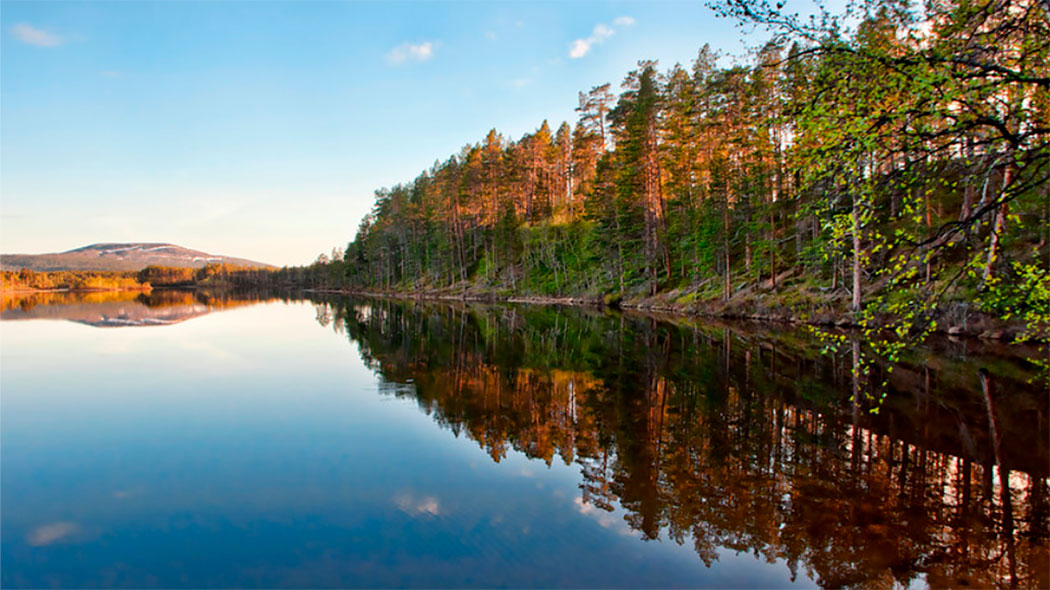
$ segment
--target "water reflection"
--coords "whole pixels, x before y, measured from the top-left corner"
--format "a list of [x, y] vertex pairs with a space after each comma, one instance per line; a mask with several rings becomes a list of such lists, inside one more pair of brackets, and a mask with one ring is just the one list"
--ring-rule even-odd
[[[381, 375], [384, 394], [412, 399], [440, 425], [477, 442], [498, 463], [512, 447], [532, 458], [578, 464], [582, 476], [577, 504], [581, 512], [602, 516], [619, 505], [627, 511], [626, 524], [646, 539], [668, 538], [691, 546], [707, 566], [718, 560], [720, 547], [786, 562], [793, 576], [802, 573], [825, 587], [909, 585], [922, 578], [932, 587], [1049, 587], [1048, 547], [1048, 400], [1035, 368], [992, 347], [963, 342], [941, 341], [892, 373], [859, 380], [847, 355], [821, 355], [819, 344], [797, 333], [693, 323], [673, 323], [655, 318], [530, 307], [464, 306], [345, 300], [319, 305], [318, 322], [346, 332], [370, 367]], [[850, 395], [888, 377], [890, 392], [876, 415], [864, 395]], [[404, 496], [402, 510], [417, 515], [440, 513], [433, 498]]]
[[178, 290], [154, 290], [147, 292], [134, 291], [5, 293], [0, 296], [0, 320], [19, 320], [42, 319], [64, 320], [97, 327], [128, 327], [161, 326], [175, 324], [214, 312], [273, 300], [273, 296], [263, 296], [259, 293], [238, 291]]

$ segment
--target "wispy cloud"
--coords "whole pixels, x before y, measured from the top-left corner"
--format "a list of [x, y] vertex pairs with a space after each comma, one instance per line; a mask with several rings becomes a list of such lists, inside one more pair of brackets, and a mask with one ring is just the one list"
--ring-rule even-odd
[[104, 70], [100, 72], [101, 76], [108, 78], [117, 78], [121, 76], [121, 72], [114, 70]]
[[491, 41], [495, 41], [499, 39], [499, 35], [494, 31], [488, 30], [490, 31], [485, 31], [484, 34], [485, 38]]
[[613, 34], [614, 30], [606, 25], [599, 23], [594, 28], [591, 35], [586, 38], [576, 39], [570, 46], [569, 56], [574, 59], [578, 59], [584, 57], [591, 50], [593, 46], [602, 42]]
[[[615, 33], [615, 29], [603, 23], [598, 23], [594, 28], [590, 36], [574, 40], [570, 45], [569, 52], [569, 58], [578, 59], [587, 55], [595, 45], [600, 44]], [[622, 27], [632, 26], [635, 22], [635, 19], [629, 16], [622, 16], [614, 19], [614, 25]]]
[[393, 64], [401, 64], [409, 61], [422, 62], [428, 61], [433, 57], [436, 47], [436, 43], [429, 41], [425, 41], [417, 44], [405, 43], [396, 47], [390, 51], [387, 57], [389, 62]]
[[41, 47], [56, 47], [62, 45], [64, 41], [60, 36], [32, 26], [24, 23], [20, 23], [12, 26], [10, 31], [14, 38], [26, 44]]

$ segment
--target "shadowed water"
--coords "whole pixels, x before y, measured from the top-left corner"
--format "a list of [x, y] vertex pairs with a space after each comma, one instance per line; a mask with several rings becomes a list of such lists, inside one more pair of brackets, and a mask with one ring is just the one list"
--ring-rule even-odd
[[889, 375], [889, 393], [880, 403], [882, 371], [855, 376], [849, 352], [821, 355], [822, 343], [799, 331], [530, 306], [463, 306], [341, 299], [311, 302], [186, 293], [129, 297], [120, 301], [51, 300], [32, 305], [4, 301], [3, 319], [2, 330], [2, 583], [4, 587], [345, 587], [349, 586], [676, 587], [898, 586], [1048, 587], [1048, 399], [1037, 369], [1011, 350], [969, 341], [936, 341]]

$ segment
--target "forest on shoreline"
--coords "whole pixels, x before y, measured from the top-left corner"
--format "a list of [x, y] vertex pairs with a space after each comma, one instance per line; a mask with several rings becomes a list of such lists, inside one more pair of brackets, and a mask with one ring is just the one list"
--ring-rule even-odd
[[803, 19], [764, 2], [744, 0], [714, 6], [725, 17], [770, 30], [770, 40], [743, 62], [730, 65], [706, 45], [688, 67], [643, 61], [625, 76], [618, 95], [609, 83], [579, 94], [578, 121], [553, 127], [545, 120], [536, 131], [513, 141], [494, 130], [406, 182], [376, 191], [376, 203], [345, 250], [337, 249], [298, 273], [310, 286], [351, 291], [474, 297], [576, 297], [607, 302], [657, 302], [687, 310], [741, 315], [770, 314], [806, 321], [821, 316], [846, 319], [872, 332], [889, 329], [896, 335], [883, 352], [982, 316], [1014, 323], [1021, 338], [1046, 339], [1050, 316], [1050, 30], [1046, 6], [1035, 0], [946, 1], [918, 7], [883, 0], [850, 5], [850, 13]]
[[224, 263], [212, 263], [199, 268], [157, 266], [152, 264], [138, 271], [71, 270], [37, 271], [25, 268], [17, 270], [0, 270], [0, 292], [67, 291], [148, 291], [155, 287], [248, 287], [273, 284], [277, 272], [270, 268], [237, 266]]

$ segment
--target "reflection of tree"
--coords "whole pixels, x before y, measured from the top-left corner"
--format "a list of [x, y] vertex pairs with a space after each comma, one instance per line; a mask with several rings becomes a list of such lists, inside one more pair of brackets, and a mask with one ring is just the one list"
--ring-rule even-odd
[[315, 304], [316, 320], [322, 327], [326, 327], [332, 322], [331, 307], [326, 303], [319, 304]]
[[96, 303], [134, 301], [141, 295], [141, 291], [109, 291], [87, 292], [55, 291], [46, 291], [42, 292], [8, 292], [0, 293], [0, 311], [17, 308], [27, 312], [39, 305], [64, 305], [76, 303]]
[[1025, 394], [1026, 365], [993, 358], [996, 370], [979, 377], [972, 360], [931, 353], [925, 364], [904, 365], [888, 376], [891, 393], [876, 416], [855, 389], [867, 386], [853, 377], [851, 355], [823, 357], [795, 334], [765, 335], [738, 330], [673, 325], [649, 319], [530, 308], [440, 306], [374, 302], [338, 304], [332, 317], [358, 344], [365, 361], [388, 382], [415, 384], [391, 389], [395, 395], [411, 397], [440, 424], [471, 437], [498, 462], [510, 447], [551, 464], [556, 456], [581, 467], [581, 500], [607, 511], [622, 505], [629, 525], [647, 540], [665, 536], [693, 546], [705, 564], [717, 560], [719, 548], [752, 553], [770, 561], [780, 559], [826, 586], [905, 586], [924, 573], [931, 586], [1048, 587], [1047, 400], [1037, 393]]

